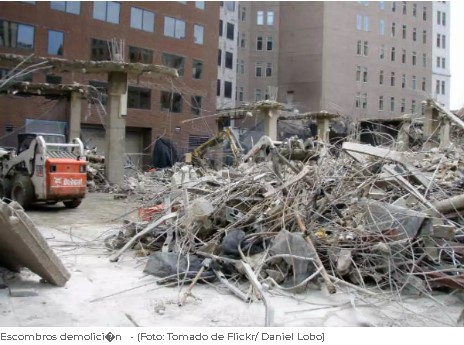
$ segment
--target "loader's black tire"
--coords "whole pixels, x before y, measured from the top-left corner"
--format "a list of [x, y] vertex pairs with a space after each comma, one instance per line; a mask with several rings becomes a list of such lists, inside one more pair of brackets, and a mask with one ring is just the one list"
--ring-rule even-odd
[[12, 198], [11, 197], [12, 184], [12, 180], [9, 178], [0, 178], [0, 199], [6, 198], [8, 200], [3, 200], [7, 202]]
[[76, 208], [80, 205], [82, 200], [80, 199], [74, 199], [70, 201], [64, 201], [63, 204], [64, 204], [66, 208], [71, 208], [69, 209]]
[[12, 186], [11, 195], [11, 199], [19, 203], [24, 209], [28, 209], [32, 204], [34, 200], [34, 190], [32, 182], [29, 176], [23, 175], [17, 175], [14, 180]]

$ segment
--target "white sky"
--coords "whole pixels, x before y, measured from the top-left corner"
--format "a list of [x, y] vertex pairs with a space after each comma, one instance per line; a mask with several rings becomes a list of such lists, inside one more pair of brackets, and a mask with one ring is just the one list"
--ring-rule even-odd
[[451, 92], [450, 109], [453, 110], [459, 109], [464, 106], [464, 1], [460, 0], [451, 1], [451, 45], [450, 49], [451, 57]]

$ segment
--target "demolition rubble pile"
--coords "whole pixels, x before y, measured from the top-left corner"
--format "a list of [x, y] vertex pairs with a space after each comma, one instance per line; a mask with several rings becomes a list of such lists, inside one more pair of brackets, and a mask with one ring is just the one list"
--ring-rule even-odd
[[386, 148], [346, 142], [336, 157], [327, 149], [328, 145], [320, 144], [313, 158], [304, 162], [288, 160], [274, 149], [259, 163], [248, 162], [227, 170], [206, 173], [187, 165], [181, 166], [172, 176], [170, 183], [144, 196], [144, 206], [153, 206], [151, 216], [140, 223], [128, 222], [112, 237], [107, 240], [107, 246], [114, 250], [111, 260], [116, 262], [129, 248], [141, 255], [150, 255], [144, 271], [162, 278], [159, 283], [191, 283], [189, 291], [198, 280], [218, 280], [244, 301], [250, 298], [238, 281], [245, 276], [264, 297], [263, 287], [290, 292], [301, 292], [313, 284], [324, 284], [331, 294], [342, 284], [371, 294], [375, 291], [401, 293], [404, 289], [428, 293], [437, 288], [464, 289], [464, 221], [460, 211], [464, 210], [464, 151], [433, 150], [418, 152], [399, 152]]

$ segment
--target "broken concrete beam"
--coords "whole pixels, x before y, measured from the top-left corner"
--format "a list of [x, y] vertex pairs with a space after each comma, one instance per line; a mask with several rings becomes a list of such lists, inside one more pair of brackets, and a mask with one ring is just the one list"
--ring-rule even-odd
[[28, 288], [20, 288], [10, 287], [9, 291], [10, 295], [10, 297], [31, 297], [38, 296], [38, 292], [36, 289]]
[[9, 205], [0, 200], [0, 266], [3, 266], [13, 271], [19, 272], [22, 267], [26, 267], [50, 283], [59, 286], [64, 286], [70, 277], [70, 274], [56, 255], [48, 245], [44, 238], [24, 211], [18, 204], [14, 202]]
[[449, 240], [453, 240], [455, 239], [455, 235], [456, 227], [451, 225], [434, 225], [432, 231], [432, 237], [439, 238], [441, 238]]
[[464, 193], [463, 195], [459, 195], [433, 203], [434, 208], [439, 212], [443, 214], [445, 214], [454, 213], [458, 211], [462, 211], [464, 208]]

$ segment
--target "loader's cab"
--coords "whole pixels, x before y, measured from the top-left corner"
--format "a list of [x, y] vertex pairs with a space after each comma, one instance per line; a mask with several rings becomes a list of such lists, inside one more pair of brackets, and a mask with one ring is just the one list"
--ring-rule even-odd
[[31, 142], [39, 136], [43, 137], [46, 143], [66, 144], [65, 136], [60, 134], [38, 133], [20, 133], [22, 134], [18, 134], [18, 147], [17, 154], [19, 154], [24, 151], [28, 149], [30, 146]]

